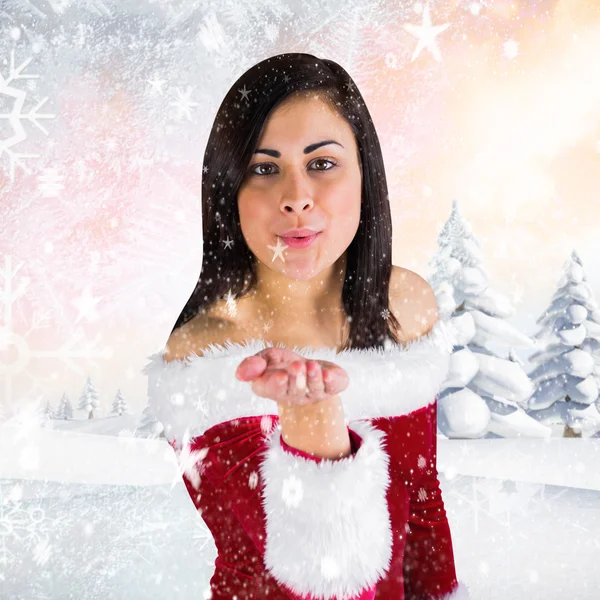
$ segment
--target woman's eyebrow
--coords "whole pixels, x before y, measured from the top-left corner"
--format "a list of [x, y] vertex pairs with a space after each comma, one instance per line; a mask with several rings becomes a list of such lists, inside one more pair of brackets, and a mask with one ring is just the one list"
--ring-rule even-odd
[[[322, 146], [329, 144], [337, 144], [343, 148], [343, 145], [338, 142], [334, 140], [325, 140], [312, 144], [303, 149], [304, 154], [308, 154], [314, 151]], [[281, 153], [277, 150], [262, 148], [254, 151], [254, 154], [262, 153], [277, 158], [281, 158]]]

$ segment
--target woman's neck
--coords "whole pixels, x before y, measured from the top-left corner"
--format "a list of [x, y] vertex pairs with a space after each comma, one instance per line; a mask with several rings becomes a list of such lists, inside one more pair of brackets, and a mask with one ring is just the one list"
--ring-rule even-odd
[[319, 324], [323, 321], [343, 311], [342, 294], [346, 268], [346, 252], [335, 263], [315, 277], [309, 280], [294, 280], [263, 265], [257, 263], [257, 275], [258, 283], [244, 298], [262, 318], [277, 321], [287, 321], [294, 320], [298, 322]]
[[302, 333], [307, 333], [311, 331], [320, 331], [324, 333], [332, 329], [337, 332], [345, 316], [340, 294], [337, 304], [323, 302], [321, 306], [316, 307], [298, 306], [290, 299], [280, 304], [272, 303], [266, 303], [256, 296], [249, 297], [247, 296], [237, 301], [235, 321], [253, 335], [259, 331], [270, 332], [275, 335], [295, 332]]

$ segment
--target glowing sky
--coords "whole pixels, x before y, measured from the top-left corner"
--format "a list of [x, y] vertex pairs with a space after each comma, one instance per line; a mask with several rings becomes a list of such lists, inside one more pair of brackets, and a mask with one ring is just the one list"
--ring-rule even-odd
[[[488, 8], [474, 9], [468, 27], [464, 20], [459, 31], [456, 26], [457, 14], [464, 18], [465, 2], [439, 4], [432, 17], [433, 25], [450, 23], [450, 27], [435, 38], [442, 56], [434, 82], [423, 83], [423, 72], [436, 58], [425, 50], [407, 67], [403, 67], [390, 85], [397, 85], [399, 102], [384, 109], [383, 102], [375, 109], [391, 164], [406, 140], [411, 147], [407, 162], [389, 170], [396, 221], [395, 251], [401, 265], [414, 258], [415, 270], [427, 274], [426, 257], [435, 247], [432, 234], [447, 217], [454, 198], [482, 243], [486, 263], [494, 277], [492, 284], [508, 294], [513, 284], [526, 287], [526, 307], [538, 312], [553, 290], [562, 264], [574, 247], [580, 253], [588, 276], [598, 294], [600, 290], [600, 261], [596, 243], [600, 214], [600, 4], [564, 0], [560, 2], [487, 2]], [[387, 109], [401, 115], [405, 98], [413, 100], [416, 95], [424, 95], [421, 105], [402, 126], [400, 139], [384, 124]], [[398, 35], [398, 46], [414, 45], [414, 40]]]

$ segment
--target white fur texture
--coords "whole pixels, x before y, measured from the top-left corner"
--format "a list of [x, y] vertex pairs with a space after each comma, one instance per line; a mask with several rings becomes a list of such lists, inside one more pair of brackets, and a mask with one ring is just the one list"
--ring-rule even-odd
[[266, 518], [266, 534], [265, 565], [274, 578], [298, 594], [326, 598], [335, 597], [340, 600], [355, 597], [363, 590], [372, 588], [388, 571], [392, 555], [392, 533], [386, 495], [390, 483], [388, 471], [389, 457], [383, 446], [386, 433], [365, 422], [356, 421], [351, 428], [362, 437], [362, 445], [354, 456], [334, 461], [324, 460], [319, 463], [290, 453], [281, 447], [279, 429], [274, 427], [260, 470], [264, 483], [263, 502]]
[[472, 600], [470, 595], [469, 588], [463, 583], [459, 581], [457, 587], [450, 593], [445, 595], [438, 600]]
[[[278, 415], [277, 404], [272, 400], [255, 395], [251, 388], [251, 383], [239, 381], [235, 376], [235, 370], [242, 360], [269, 346], [262, 340], [253, 340], [245, 344], [229, 343], [223, 345], [212, 345], [200, 356], [194, 353], [182, 360], [164, 361], [164, 351], [148, 356], [151, 362], [141, 371], [148, 376], [148, 401], [154, 416], [164, 425], [166, 438], [180, 447], [184, 438], [190, 439], [201, 434], [214, 425], [245, 416]], [[384, 349], [344, 350], [338, 353], [333, 349], [291, 348], [305, 358], [330, 361], [346, 370], [350, 385], [341, 393], [346, 423], [359, 419], [406, 415], [433, 402], [448, 373], [450, 357], [455, 339], [447, 323], [439, 320], [428, 334], [403, 345], [393, 344]]]

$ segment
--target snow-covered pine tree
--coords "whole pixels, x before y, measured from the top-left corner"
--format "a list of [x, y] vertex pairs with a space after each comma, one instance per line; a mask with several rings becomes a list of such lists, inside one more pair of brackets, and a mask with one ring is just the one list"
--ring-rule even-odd
[[135, 437], [156, 438], [164, 438], [164, 428], [161, 422], [157, 420], [153, 413], [149, 404], [147, 404], [142, 413], [139, 424], [135, 431]]
[[600, 431], [599, 393], [600, 383], [600, 311], [584, 272], [582, 262], [574, 249], [564, 265], [564, 270], [549, 306], [537, 321], [541, 329], [534, 337], [539, 340], [540, 350], [530, 357], [529, 361], [536, 366], [529, 375], [535, 386], [535, 390], [528, 403], [528, 413], [540, 422], [548, 424], [562, 424], [564, 437], [588, 437]]
[[44, 412], [44, 417], [47, 419], [54, 419], [55, 417], [54, 411], [50, 402], [50, 400], [48, 400], [45, 407]]
[[72, 420], [73, 416], [72, 406], [67, 394], [64, 392], [55, 418], [62, 420]]
[[91, 377], [89, 375], [88, 377], [80, 398], [78, 408], [80, 410], [86, 411], [88, 415], [88, 419], [94, 418], [94, 411], [99, 410], [99, 395], [95, 387], [91, 381]]
[[112, 414], [119, 416], [125, 413], [129, 413], [128, 405], [126, 401], [122, 395], [120, 389], [118, 389], [112, 406]]
[[531, 338], [522, 334], [505, 320], [514, 315], [515, 311], [509, 300], [489, 286], [489, 276], [484, 266], [480, 243], [475, 236], [470, 225], [459, 212], [458, 203], [454, 199], [451, 215], [438, 236], [438, 251], [429, 263], [434, 272], [429, 281], [437, 298], [441, 318], [448, 321], [456, 340], [448, 376], [438, 397], [438, 429], [449, 438], [480, 438], [489, 431], [503, 437], [525, 436], [546, 437], [552, 432], [531, 417], [524, 410], [533, 391], [532, 383], [519, 363], [494, 350], [492, 344], [497, 343], [504, 346], [531, 348], [535, 346]]

